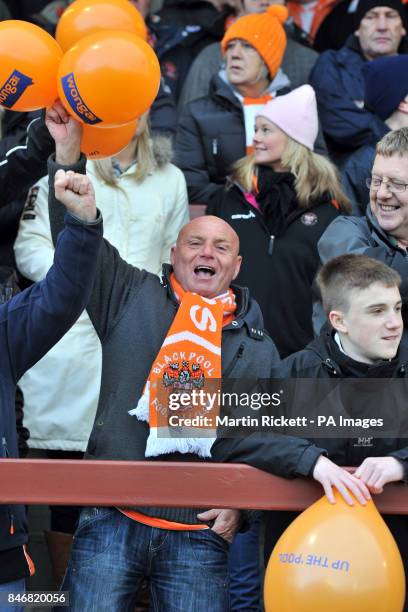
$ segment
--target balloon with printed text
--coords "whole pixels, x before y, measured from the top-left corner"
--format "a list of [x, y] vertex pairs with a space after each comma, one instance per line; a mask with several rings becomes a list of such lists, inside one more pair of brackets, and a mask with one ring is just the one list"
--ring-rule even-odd
[[16, 20], [5, 20], [0, 23], [0, 105], [10, 110], [26, 112], [40, 109], [52, 105], [58, 96], [57, 91], [57, 76], [59, 64], [63, 54], [57, 42], [46, 32], [41, 28], [28, 22]]
[[138, 36], [128, 32], [112, 30], [89, 35], [78, 42], [62, 57], [58, 73], [58, 90], [59, 96], [67, 111], [77, 120], [83, 123], [100, 127], [113, 127], [131, 122], [141, 116], [152, 104], [157, 94], [160, 83], [160, 68], [158, 60], [152, 48]]
[[147, 29], [143, 17], [134, 5], [128, 0], [76, 0], [68, 6], [62, 15], [57, 25], [56, 34], [56, 39], [64, 52], [68, 50], [77, 42], [84, 37], [102, 30], [124, 30], [135, 34], [147, 40]]
[[316, 502], [295, 519], [278, 541], [271, 555], [265, 577], [264, 592], [265, 612], [344, 612], [348, 610], [355, 612], [402, 612], [405, 598], [405, 577], [401, 557], [394, 538], [371, 500], [364, 507], [356, 501], [354, 506], [348, 506], [336, 492], [336, 504], [330, 504], [325, 497]]
[[81, 142], [81, 151], [85, 154], [88, 159], [100, 159], [116, 155], [126, 147], [130, 143], [136, 132], [138, 122], [137, 120], [124, 125], [112, 128], [108, 128], [102, 129], [84, 124]]

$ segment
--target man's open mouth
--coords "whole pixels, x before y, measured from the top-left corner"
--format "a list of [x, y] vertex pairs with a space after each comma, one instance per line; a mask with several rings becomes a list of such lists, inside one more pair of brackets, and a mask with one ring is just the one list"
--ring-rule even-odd
[[215, 275], [215, 270], [213, 267], [209, 266], [200, 265], [194, 268], [194, 274], [200, 278], [209, 278]]

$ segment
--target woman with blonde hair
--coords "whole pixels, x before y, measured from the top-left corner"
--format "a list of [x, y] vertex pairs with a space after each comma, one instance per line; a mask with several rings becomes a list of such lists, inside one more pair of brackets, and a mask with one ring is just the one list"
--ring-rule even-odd
[[337, 172], [333, 164], [313, 150], [318, 131], [318, 116], [314, 90], [308, 85], [304, 85], [287, 94], [276, 98], [266, 104], [257, 114], [252, 153], [237, 162], [223, 192], [217, 195], [207, 208], [207, 213], [221, 217], [230, 223], [240, 237], [243, 262], [236, 283], [249, 287], [251, 294], [261, 306], [266, 329], [276, 344], [282, 358], [301, 349], [313, 338], [312, 321], [312, 284], [319, 265], [317, 242], [326, 228], [339, 214], [349, 212], [349, 203], [341, 189]]
[[[253, 152], [236, 162], [224, 190], [217, 192], [207, 208], [207, 213], [221, 217], [233, 227], [240, 239], [241, 269], [235, 283], [249, 288], [251, 294], [261, 306], [265, 327], [283, 357], [304, 348], [313, 338], [312, 319], [312, 284], [319, 266], [318, 240], [332, 220], [349, 209], [348, 201], [342, 192], [334, 166], [322, 156], [314, 153], [313, 149], [318, 131], [318, 116], [314, 90], [308, 85], [304, 85], [286, 95], [276, 97], [260, 109], [256, 115]], [[261, 573], [259, 567], [259, 521], [254, 521], [247, 532], [236, 535], [230, 549], [231, 601], [239, 593], [239, 602], [245, 601], [245, 606], [233, 605], [232, 610], [260, 610], [259, 595], [261, 588]]]

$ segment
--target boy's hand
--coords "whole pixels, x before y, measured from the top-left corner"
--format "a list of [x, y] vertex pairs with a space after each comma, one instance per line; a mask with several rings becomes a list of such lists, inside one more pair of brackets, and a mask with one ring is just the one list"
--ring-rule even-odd
[[50, 133], [56, 144], [56, 162], [62, 165], [71, 165], [77, 162], [80, 156], [80, 146], [82, 134], [82, 125], [78, 122], [66, 111], [61, 102], [57, 100], [52, 107], [47, 108], [45, 118], [45, 122]]
[[356, 471], [355, 470], [354, 476], [364, 482], [372, 493], [377, 494], [382, 492], [384, 485], [388, 483], [402, 480], [404, 476], [404, 469], [402, 463], [393, 457], [370, 457], [365, 459]]
[[335, 499], [332, 488], [334, 486], [342, 496], [346, 503], [352, 506], [355, 504], [350, 492], [362, 505], [366, 505], [366, 501], [371, 498], [369, 491], [363, 481], [355, 477], [323, 455], [321, 455], [316, 464], [313, 473], [313, 478], [322, 484], [327, 498], [330, 503], [335, 503]]
[[97, 214], [94, 189], [88, 176], [60, 169], [56, 172], [54, 185], [56, 198], [65, 206], [68, 211], [83, 221], [92, 221], [96, 219]]

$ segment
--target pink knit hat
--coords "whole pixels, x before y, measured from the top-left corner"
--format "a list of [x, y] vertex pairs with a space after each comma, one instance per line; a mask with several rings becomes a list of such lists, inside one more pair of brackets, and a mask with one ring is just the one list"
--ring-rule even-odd
[[318, 114], [315, 93], [312, 87], [306, 84], [296, 89], [285, 95], [279, 96], [270, 101], [257, 113], [257, 117], [264, 117], [276, 125], [291, 138], [313, 151], [318, 132]]

